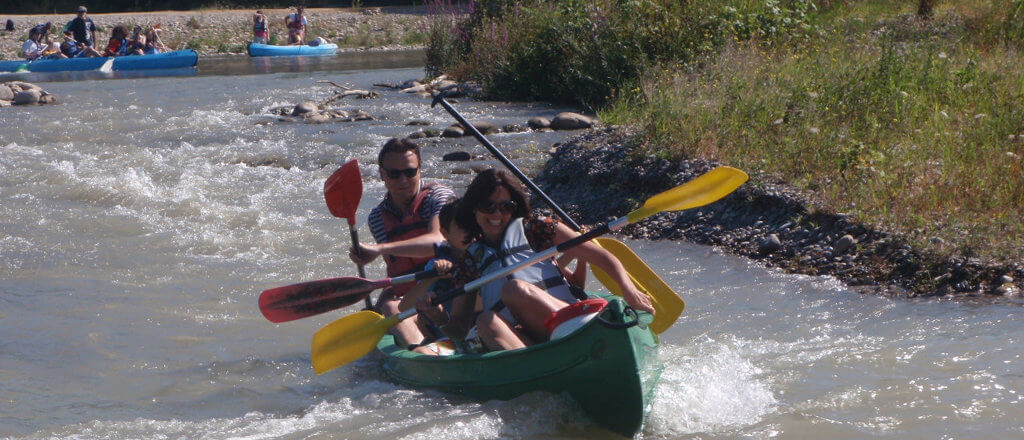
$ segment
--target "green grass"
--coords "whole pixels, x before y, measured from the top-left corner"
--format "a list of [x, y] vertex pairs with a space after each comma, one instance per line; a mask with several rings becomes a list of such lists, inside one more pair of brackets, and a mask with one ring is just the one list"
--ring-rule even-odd
[[606, 124], [625, 124], [641, 127], [637, 153], [672, 158], [713, 158], [748, 170], [768, 173], [812, 193], [827, 210], [851, 214], [861, 221], [891, 230], [940, 255], [955, 253], [1006, 262], [1024, 259], [1024, 54], [1024, 0], [967, 0], [939, 2], [930, 21], [915, 17], [916, 3], [877, 0], [723, 0], [719, 2], [538, 0], [483, 0], [467, 19], [459, 19], [452, 4], [439, 0], [429, 6], [438, 14], [426, 33], [428, 70], [480, 81], [492, 99], [563, 101], [595, 109]]
[[905, 234], [920, 245], [940, 253], [954, 252], [996, 260], [1019, 260], [1024, 254], [1024, 60], [1017, 47], [999, 37], [1003, 16], [986, 2], [972, 10], [962, 3], [954, 10], [939, 10], [935, 20], [926, 23], [907, 15], [909, 6], [896, 7], [887, 2], [865, 1], [847, 9], [826, 11], [821, 18], [827, 33], [819, 40], [778, 48], [752, 43], [732, 44], [711, 63], [691, 75], [672, 69], [650, 73], [632, 93], [601, 113], [606, 123], [639, 125], [644, 128], [643, 153], [677, 158], [696, 157], [716, 158], [739, 167], [771, 173], [813, 193], [835, 211], [851, 213], [868, 223], [887, 226]]

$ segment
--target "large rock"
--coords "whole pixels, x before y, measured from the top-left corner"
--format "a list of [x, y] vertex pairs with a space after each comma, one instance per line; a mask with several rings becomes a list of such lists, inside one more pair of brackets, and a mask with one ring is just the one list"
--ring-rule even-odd
[[558, 113], [551, 121], [550, 128], [557, 130], [573, 130], [591, 128], [594, 124], [594, 120], [591, 118], [577, 113], [569, 112]]
[[309, 113], [317, 112], [319, 109], [316, 103], [310, 101], [306, 101], [300, 103], [293, 108], [292, 115], [297, 116], [303, 115]]
[[468, 161], [473, 157], [467, 152], [461, 151], [458, 151], [445, 154], [442, 159], [444, 161]]
[[528, 120], [527, 124], [531, 129], [538, 130], [544, 128], [550, 128], [552, 122], [546, 118], [537, 116], [536, 117], [532, 117]]
[[3, 84], [0, 84], [0, 101], [10, 101], [14, 99], [14, 92], [10, 88]]
[[21, 81], [14, 81], [8, 84], [11, 85], [20, 87], [21, 90], [35, 90], [42, 91], [42, 88], [35, 84]]
[[481, 133], [485, 135], [500, 133], [501, 129], [496, 125], [494, 123], [482, 121], [475, 121], [471, 123], [475, 129]]
[[38, 90], [23, 90], [15, 93], [13, 101], [15, 105], [38, 104], [42, 93]]

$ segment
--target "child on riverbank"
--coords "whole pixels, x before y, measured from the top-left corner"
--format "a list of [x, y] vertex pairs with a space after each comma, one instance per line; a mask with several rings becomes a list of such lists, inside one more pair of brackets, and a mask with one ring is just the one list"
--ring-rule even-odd
[[253, 43], [260, 44], [268, 44], [269, 38], [269, 33], [266, 16], [264, 14], [262, 10], [257, 10], [253, 17]]

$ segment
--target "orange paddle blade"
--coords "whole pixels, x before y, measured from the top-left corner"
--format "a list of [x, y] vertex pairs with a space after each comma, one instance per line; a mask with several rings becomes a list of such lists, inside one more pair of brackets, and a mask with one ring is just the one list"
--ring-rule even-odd
[[350, 226], [355, 226], [356, 213], [362, 194], [362, 179], [357, 159], [352, 159], [337, 170], [326, 181], [324, 187], [324, 194], [327, 205], [333, 216], [347, 219]]

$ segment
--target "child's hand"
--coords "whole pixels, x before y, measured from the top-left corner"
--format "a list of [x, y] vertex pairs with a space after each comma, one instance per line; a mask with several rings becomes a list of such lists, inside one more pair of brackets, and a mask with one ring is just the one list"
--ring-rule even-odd
[[437, 325], [442, 326], [448, 323], [448, 318], [443, 309], [443, 305], [434, 305], [430, 302], [437, 296], [432, 292], [427, 292], [427, 294], [422, 296], [416, 303], [416, 307], [417, 311], [427, 317]]
[[439, 258], [434, 260], [433, 267], [437, 272], [440, 276], [450, 275], [454, 266], [452, 262], [448, 260]]

